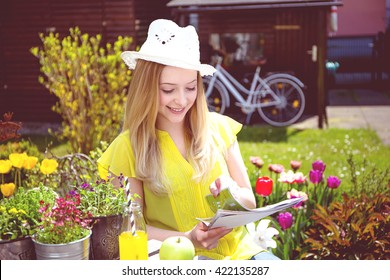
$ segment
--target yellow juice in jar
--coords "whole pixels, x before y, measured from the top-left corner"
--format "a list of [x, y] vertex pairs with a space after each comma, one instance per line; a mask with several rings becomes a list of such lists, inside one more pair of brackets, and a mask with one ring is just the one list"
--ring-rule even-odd
[[148, 260], [148, 243], [147, 233], [143, 231], [136, 231], [136, 234], [133, 236], [131, 232], [122, 232], [119, 236], [119, 250], [120, 260]]

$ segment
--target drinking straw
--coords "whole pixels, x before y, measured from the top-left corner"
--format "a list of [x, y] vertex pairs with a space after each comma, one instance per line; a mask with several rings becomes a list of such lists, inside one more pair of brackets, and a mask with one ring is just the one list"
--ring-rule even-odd
[[128, 177], [125, 177], [124, 182], [125, 186], [125, 190], [127, 199], [127, 206], [130, 207], [131, 203], [131, 199], [130, 184]]
[[131, 200], [130, 183], [128, 177], [125, 177], [125, 187], [127, 198], [127, 206], [129, 207], [130, 221], [132, 235], [134, 236], [136, 235], [135, 226], [134, 217], [133, 213], [131, 209]]

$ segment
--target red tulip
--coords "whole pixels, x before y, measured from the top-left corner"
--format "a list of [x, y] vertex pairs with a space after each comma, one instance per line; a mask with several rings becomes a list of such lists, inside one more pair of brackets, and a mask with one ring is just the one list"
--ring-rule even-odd
[[262, 176], [264, 177], [259, 177], [256, 182], [256, 186], [255, 190], [258, 195], [264, 196], [268, 196], [272, 193], [273, 183], [272, 179], [266, 176]]

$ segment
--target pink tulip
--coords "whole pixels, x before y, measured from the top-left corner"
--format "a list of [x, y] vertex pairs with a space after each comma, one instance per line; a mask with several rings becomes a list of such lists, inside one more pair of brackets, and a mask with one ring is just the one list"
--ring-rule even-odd
[[309, 177], [310, 177], [310, 181], [314, 184], [316, 184], [320, 183], [323, 179], [323, 175], [321, 171], [317, 170], [310, 170]]
[[293, 222], [293, 217], [291, 213], [287, 212], [282, 212], [277, 216], [277, 220], [283, 230], [285, 230], [291, 227]]
[[327, 186], [332, 189], [338, 188], [341, 183], [341, 180], [336, 176], [329, 176], [327, 180]]
[[300, 161], [292, 160], [291, 159], [290, 164], [291, 168], [295, 171], [296, 171], [301, 167], [301, 163]]
[[255, 166], [260, 169], [261, 168], [263, 167], [264, 163], [264, 161], [259, 157], [255, 156], [251, 156], [250, 159], [251, 163]]
[[268, 168], [269, 170], [270, 171], [278, 174], [282, 173], [285, 169], [284, 169], [283, 165], [279, 164], [270, 164]]
[[315, 170], [321, 171], [323, 173], [325, 171], [326, 165], [322, 160], [316, 160], [318, 161], [314, 161], [312, 164], [312, 169]]

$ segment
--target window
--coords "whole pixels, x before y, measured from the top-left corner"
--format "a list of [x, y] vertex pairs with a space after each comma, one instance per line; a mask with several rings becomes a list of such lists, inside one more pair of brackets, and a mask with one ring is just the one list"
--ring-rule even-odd
[[264, 55], [263, 53], [265, 41], [263, 33], [224, 33], [222, 34], [214, 33], [209, 36], [209, 44], [212, 48], [214, 50], [211, 59], [210, 63], [215, 64], [216, 55], [223, 56], [224, 60], [223, 59], [224, 66], [231, 66], [234, 62], [234, 64], [239, 63], [245, 65], [256, 65], [261, 63], [264, 59]]

